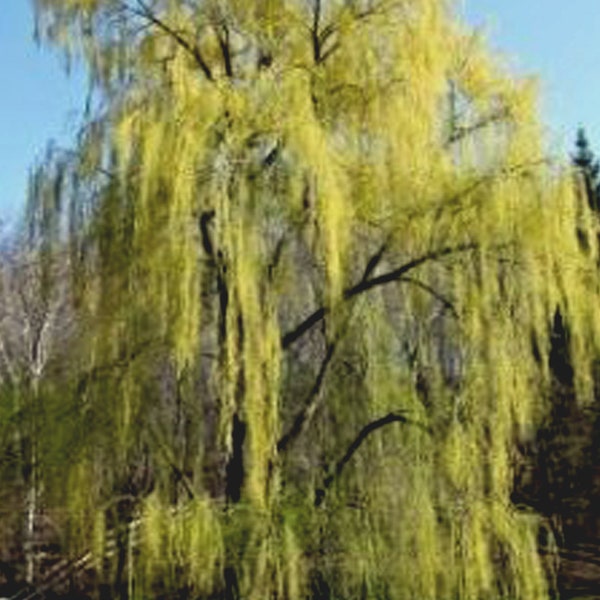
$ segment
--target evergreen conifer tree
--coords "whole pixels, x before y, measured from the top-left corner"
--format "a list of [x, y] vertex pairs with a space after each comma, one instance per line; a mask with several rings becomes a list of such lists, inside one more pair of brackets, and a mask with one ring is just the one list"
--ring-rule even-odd
[[575, 144], [576, 148], [575, 152], [572, 156], [572, 163], [581, 177], [585, 195], [591, 209], [596, 213], [600, 213], [600, 163], [596, 157], [590, 146], [585, 130], [582, 127], [578, 129]]

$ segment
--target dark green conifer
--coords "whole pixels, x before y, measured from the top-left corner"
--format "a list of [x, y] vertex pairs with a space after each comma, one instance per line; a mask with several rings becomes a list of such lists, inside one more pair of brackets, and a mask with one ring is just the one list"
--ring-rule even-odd
[[576, 150], [572, 157], [572, 162], [578, 172], [581, 174], [583, 186], [590, 208], [596, 212], [600, 212], [600, 163], [591, 149], [587, 136], [583, 127], [580, 127], [577, 132], [576, 143], [575, 141]]

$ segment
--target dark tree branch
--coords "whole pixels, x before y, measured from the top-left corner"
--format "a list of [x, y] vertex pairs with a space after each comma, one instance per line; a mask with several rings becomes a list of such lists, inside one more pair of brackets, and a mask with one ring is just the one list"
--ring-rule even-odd
[[124, 371], [150, 348], [151, 348], [155, 341], [153, 338], [142, 342], [128, 353], [109, 363], [95, 366], [83, 373], [79, 378], [76, 388], [76, 393], [81, 397], [87, 390], [89, 385], [97, 381], [103, 377], [112, 375], [115, 370], [119, 370]]
[[287, 349], [308, 331], [325, 317], [328, 311], [324, 306], [315, 311], [310, 315], [292, 331], [282, 336], [281, 343], [283, 349]]
[[454, 304], [431, 286], [415, 278], [409, 277], [402, 277], [399, 281], [410, 283], [418, 287], [427, 292], [432, 296], [447, 310], [457, 319], [459, 319], [459, 314]]
[[215, 29], [223, 60], [225, 72], [228, 78], [232, 79], [234, 75], [230, 42], [230, 37], [229, 30], [226, 24], [222, 23], [220, 27]]
[[[433, 250], [410, 261], [393, 270], [378, 276], [364, 278], [357, 284], [346, 289], [343, 294], [343, 300], [349, 300], [372, 289], [389, 283], [401, 281], [407, 273], [426, 263], [452, 255], [477, 249], [478, 245], [474, 243], [467, 243], [454, 246], [444, 247], [437, 250]], [[283, 349], [287, 349], [327, 315], [330, 309], [326, 307], [320, 307], [302, 321], [296, 328], [282, 336], [281, 343]], [[364, 273], [369, 274], [372, 270], [367, 267]], [[375, 261], [376, 254], [369, 262]]]
[[168, 35], [182, 48], [191, 55], [194, 60], [205, 76], [210, 81], [215, 81], [212, 72], [208, 64], [204, 59], [198, 46], [192, 43], [188, 40], [179, 32], [174, 29], [168, 24], [157, 16], [143, 0], [136, 0], [138, 8], [125, 4], [125, 8], [137, 16], [151, 23]]
[[[340, 339], [340, 335], [327, 345], [327, 349], [315, 381], [302, 410], [297, 415], [290, 430], [280, 438], [277, 444], [277, 451], [280, 453], [284, 452], [295, 439], [300, 436], [309, 424], [318, 408], [321, 395], [321, 391], [326, 374]], [[367, 281], [369, 277], [377, 267], [383, 256], [387, 248], [388, 242], [386, 241], [381, 245], [379, 249], [371, 258], [367, 264], [361, 280], [362, 282]], [[309, 321], [311, 326], [322, 320], [326, 312], [316, 311], [320, 319]]]
[[279, 239], [274, 250], [272, 258], [268, 265], [267, 270], [268, 277], [270, 281], [273, 281], [276, 271], [281, 261], [281, 260], [287, 240], [285, 233]]
[[319, 34], [321, 14], [321, 0], [313, 0], [313, 21], [311, 30], [311, 34], [313, 49], [313, 57], [315, 64], [319, 64], [321, 61], [321, 39]]
[[[320, 2], [316, 0], [313, 22], [313, 26], [311, 31], [313, 42], [313, 48], [314, 62], [318, 65], [324, 63], [341, 45], [339, 40], [334, 40], [332, 44], [324, 51], [324, 46], [331, 37], [339, 33], [339, 25], [335, 23], [329, 23], [320, 30], [320, 21], [321, 9]], [[356, 21], [364, 20], [374, 15], [382, 8], [381, 3], [364, 10], [356, 12], [353, 16]]]
[[331, 45], [328, 49], [321, 53], [320, 58], [318, 62], [320, 64], [324, 63], [340, 46], [340, 43], [337, 41]]
[[371, 275], [379, 264], [388, 246], [388, 242], [386, 241], [381, 245], [379, 249], [369, 260], [366, 266], [362, 277], [362, 281], [366, 281]]
[[214, 260], [214, 250], [212, 242], [208, 228], [210, 223], [214, 218], [216, 214], [214, 210], [209, 210], [203, 212], [200, 216], [200, 223], [201, 237], [203, 248], [205, 252], [210, 258]]
[[152, 428], [151, 427], [150, 432], [158, 446], [167, 465], [173, 472], [177, 482], [182, 484], [184, 488], [189, 500], [194, 500], [196, 497], [192, 483], [186, 473], [176, 464], [176, 460], [170, 451], [167, 445], [157, 431]]
[[344, 294], [344, 299], [350, 299], [358, 295], [376, 287], [401, 280], [405, 274], [425, 263], [433, 261], [454, 254], [473, 250], [477, 248], [477, 244], [471, 243], [467, 243], [432, 251], [412, 260], [393, 270], [376, 277], [368, 279], [346, 290]]
[[[507, 107], [503, 107], [495, 111], [482, 117], [473, 123], [466, 125], [457, 125], [455, 122], [451, 124], [451, 132], [446, 145], [451, 145], [478, 131], [496, 123], [499, 123], [510, 118], [510, 112]], [[457, 119], [454, 115], [453, 120]]]
[[217, 290], [219, 298], [219, 334], [221, 343], [225, 340], [227, 331], [227, 322], [226, 315], [229, 302], [229, 292], [225, 276], [226, 268], [221, 253], [215, 249], [209, 230], [209, 226], [216, 214], [214, 210], [209, 210], [201, 213], [200, 218], [200, 227], [202, 244], [205, 252], [209, 258], [212, 266], [214, 266], [217, 272]]
[[431, 433], [430, 429], [426, 426], [416, 421], [411, 420], [401, 413], [390, 413], [386, 416], [371, 422], [361, 429], [358, 435], [350, 445], [344, 455], [336, 464], [333, 472], [324, 479], [322, 486], [315, 491], [315, 499], [314, 504], [318, 507], [324, 502], [327, 491], [341, 475], [345, 467], [369, 435], [375, 431], [395, 422], [412, 425], [420, 428], [430, 435]]
[[303, 433], [310, 422], [319, 405], [320, 394], [327, 371], [336, 350], [337, 343], [334, 341], [328, 344], [326, 353], [322, 361], [319, 371], [305, 403], [304, 407], [296, 417], [289, 431], [281, 437], [277, 444], [277, 451], [280, 453], [286, 451], [290, 444]]
[[334, 23], [330, 23], [325, 26], [322, 30], [319, 35], [319, 42], [322, 47], [329, 39], [332, 35], [336, 34], [338, 29]]

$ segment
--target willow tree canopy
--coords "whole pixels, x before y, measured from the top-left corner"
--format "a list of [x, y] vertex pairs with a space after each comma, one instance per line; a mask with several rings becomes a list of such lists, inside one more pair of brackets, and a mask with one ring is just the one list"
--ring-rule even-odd
[[[39, 36], [87, 66], [94, 95], [75, 152], [55, 155], [40, 171], [30, 207], [31, 227], [46, 248], [70, 248], [71, 292], [80, 330], [68, 373], [46, 387], [50, 398], [67, 378], [71, 411], [47, 425], [54, 450], [40, 466], [47, 502], [68, 503], [74, 548], [93, 547], [101, 557], [113, 531], [123, 529], [120, 567], [104, 566], [104, 577], [128, 581], [124, 594], [141, 598], [183, 587], [202, 597], [285, 598], [542, 599], [549, 591], [536, 549], [537, 518], [510, 505], [515, 440], [535, 427], [547, 396], [550, 323], [557, 306], [569, 322], [577, 388], [583, 399], [591, 394], [590, 358], [598, 344], [596, 253], [591, 215], [576, 195], [571, 177], [548, 163], [541, 140], [533, 82], [513, 79], [487, 53], [481, 39], [457, 22], [448, 1], [431, 0], [36, 0]], [[153, 480], [141, 492], [133, 471]], [[57, 470], [51, 461], [67, 452], [70, 460]]]

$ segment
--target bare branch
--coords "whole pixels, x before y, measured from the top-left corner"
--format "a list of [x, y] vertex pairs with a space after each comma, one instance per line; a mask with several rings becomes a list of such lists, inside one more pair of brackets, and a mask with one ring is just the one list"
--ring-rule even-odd
[[219, 27], [215, 25], [214, 29], [216, 34], [223, 59], [224, 67], [225, 72], [228, 78], [232, 79], [234, 75], [233, 70], [232, 56], [230, 42], [230, 34], [226, 23], [222, 22]]
[[362, 281], [366, 281], [378, 266], [388, 246], [388, 240], [381, 245], [379, 249], [369, 260], [366, 266], [362, 277]]
[[[323, 64], [341, 45], [339, 40], [335, 40], [326, 50], [322, 50], [328, 41], [339, 32], [339, 26], [332, 22], [328, 24], [319, 31], [320, 27], [320, 18], [321, 8], [319, 0], [315, 0], [315, 7], [313, 25], [311, 32], [313, 41], [313, 52], [315, 64]], [[364, 10], [356, 12], [353, 17], [357, 22], [368, 18], [385, 9], [385, 0]]]
[[321, 14], [321, 0], [313, 0], [313, 21], [311, 31], [311, 35], [313, 47], [313, 57], [315, 64], [319, 64], [321, 61], [321, 38], [319, 33]]
[[[326, 373], [339, 343], [347, 330], [346, 325], [340, 329], [336, 338], [332, 341], [328, 343], [326, 352], [314, 384], [310, 392], [303, 408], [296, 417], [292, 426], [288, 432], [278, 441], [277, 449], [280, 453], [286, 450], [289, 445], [306, 430], [319, 406], [321, 398], [321, 391]], [[380, 262], [389, 244], [389, 237], [380, 247], [375, 254], [371, 257], [366, 266], [361, 280], [361, 284], [367, 281]], [[319, 320], [312, 320], [311, 325], [316, 324]], [[315, 313], [321, 315], [320, 310]], [[322, 315], [325, 316], [325, 311]]]
[[340, 46], [340, 42], [336, 41], [326, 50], [320, 55], [319, 64], [321, 64], [327, 60]]
[[324, 479], [322, 486], [315, 491], [315, 499], [314, 504], [318, 507], [324, 502], [327, 491], [341, 475], [344, 468], [366, 439], [371, 433], [388, 425], [395, 422], [406, 424], [413, 425], [421, 429], [431, 435], [430, 428], [422, 424], [407, 417], [402, 413], [389, 413], [388, 415], [371, 422], [362, 428], [358, 435], [350, 445], [342, 458], [336, 464], [333, 472]]
[[[343, 296], [343, 300], [349, 300], [372, 289], [389, 283], [401, 281], [407, 273], [428, 262], [434, 261], [449, 256], [477, 249], [478, 245], [474, 243], [466, 243], [455, 246], [444, 247], [437, 250], [433, 250], [410, 261], [393, 270], [378, 276], [365, 278], [357, 284], [345, 290]], [[302, 321], [296, 328], [282, 336], [281, 341], [282, 348], [287, 349], [327, 315], [331, 308], [322, 306], [316, 310]]]
[[456, 308], [452, 302], [432, 287], [425, 283], [415, 278], [409, 277], [402, 277], [400, 281], [410, 283], [418, 287], [427, 292], [431, 295], [442, 304], [445, 309], [446, 309], [457, 319], [459, 318], [459, 314]]
[[267, 267], [267, 274], [270, 281], [273, 281], [276, 271], [281, 262], [282, 256], [284, 252], [285, 247], [288, 240], [287, 236], [284, 233], [278, 240], [274, 250], [273, 255]]
[[364, 281], [345, 291], [344, 298], [349, 299], [362, 293], [379, 286], [392, 282], [401, 280], [404, 275], [409, 272], [425, 263], [433, 261], [454, 254], [475, 250], [478, 246], [472, 242], [455, 246], [445, 247], [438, 250], [434, 250], [414, 259], [391, 271]]
[[199, 222], [201, 233], [201, 237], [204, 250], [209, 257], [214, 260], [214, 250], [213, 245], [208, 229], [209, 224], [214, 218], [216, 214], [214, 210], [209, 210], [203, 212], [200, 216], [200, 222]]
[[478, 131], [496, 123], [498, 123], [510, 117], [510, 111], [507, 107], [503, 107], [489, 114], [483, 116], [479, 119], [472, 123], [467, 125], [461, 125], [453, 124], [451, 133], [447, 141], [448, 146], [453, 144]]
[[143, 0], [135, 0], [139, 8], [134, 7], [126, 4], [124, 8], [133, 14], [144, 19], [153, 24], [173, 39], [182, 48], [191, 55], [205, 76], [210, 81], [215, 81], [212, 72], [208, 64], [204, 59], [198, 46], [186, 39], [183, 35], [157, 16]]
[[304, 407], [299, 413], [295, 419], [289, 431], [281, 437], [277, 444], [277, 451], [280, 453], [284, 452], [294, 440], [300, 436], [309, 424], [318, 407], [324, 379], [336, 349], [337, 344], [335, 341], [328, 344], [326, 353], [323, 359], [318, 373], [314, 383], [311, 389]]
[[282, 336], [281, 344], [284, 349], [287, 349], [315, 325], [321, 321], [326, 316], [328, 309], [324, 307], [320, 307], [310, 315], [292, 331]]

